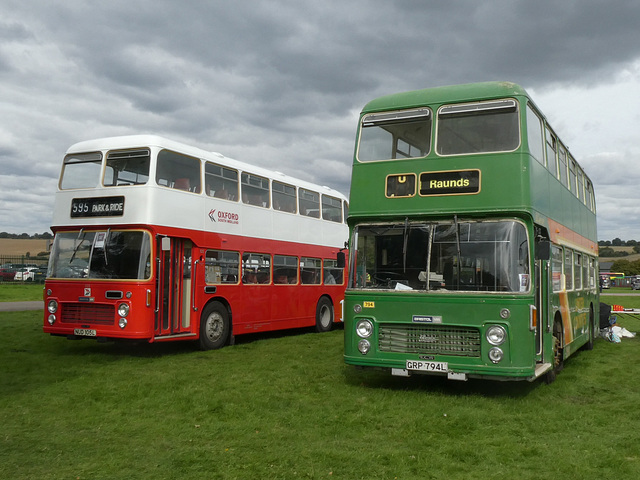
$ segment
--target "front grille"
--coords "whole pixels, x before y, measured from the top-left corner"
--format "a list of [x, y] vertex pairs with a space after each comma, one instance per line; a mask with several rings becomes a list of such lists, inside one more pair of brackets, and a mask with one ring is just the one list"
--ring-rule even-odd
[[416, 325], [394, 324], [381, 324], [379, 328], [378, 341], [379, 350], [383, 352], [406, 353], [436, 355], [449, 355], [471, 357], [480, 357], [480, 350], [481, 346], [479, 330], [475, 328], [440, 325]]
[[84, 324], [90, 324], [113, 325], [115, 320], [115, 305], [84, 303], [63, 303], [61, 306], [61, 323]]

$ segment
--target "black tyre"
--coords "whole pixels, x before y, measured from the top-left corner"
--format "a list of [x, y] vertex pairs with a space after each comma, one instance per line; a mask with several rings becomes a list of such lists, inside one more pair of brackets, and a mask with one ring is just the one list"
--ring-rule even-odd
[[563, 338], [562, 325], [560, 320], [556, 319], [553, 328], [553, 359], [552, 357], [553, 366], [551, 370], [546, 374], [545, 379], [546, 383], [549, 384], [555, 380], [558, 373], [562, 370], [564, 365], [563, 360]]
[[322, 297], [319, 301], [317, 305], [316, 312], [316, 332], [326, 332], [330, 331], [333, 325], [334, 315], [334, 311], [332, 302], [326, 297]]
[[592, 350], [594, 346], [595, 338], [595, 333], [594, 316], [593, 305], [590, 309], [589, 319], [589, 323], [588, 327], [589, 331], [589, 338], [586, 344], [581, 347], [585, 350]]
[[229, 338], [230, 328], [229, 313], [224, 305], [218, 302], [212, 302], [204, 308], [200, 322], [200, 332], [199, 345], [202, 350], [218, 349], [226, 345]]

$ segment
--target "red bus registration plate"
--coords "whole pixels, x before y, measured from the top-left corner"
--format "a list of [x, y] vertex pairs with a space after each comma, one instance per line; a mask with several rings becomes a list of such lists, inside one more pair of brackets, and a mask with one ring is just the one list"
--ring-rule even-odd
[[74, 334], [80, 336], [84, 336], [95, 337], [96, 335], [96, 330], [94, 329], [87, 329], [78, 328], [74, 329]]

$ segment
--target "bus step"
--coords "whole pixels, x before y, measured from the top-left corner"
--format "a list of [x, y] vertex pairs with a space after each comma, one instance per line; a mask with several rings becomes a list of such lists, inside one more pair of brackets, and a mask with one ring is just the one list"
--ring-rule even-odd
[[534, 379], [539, 377], [547, 372], [552, 369], [552, 364], [550, 363], [540, 363], [536, 365], [536, 367], [534, 375]]

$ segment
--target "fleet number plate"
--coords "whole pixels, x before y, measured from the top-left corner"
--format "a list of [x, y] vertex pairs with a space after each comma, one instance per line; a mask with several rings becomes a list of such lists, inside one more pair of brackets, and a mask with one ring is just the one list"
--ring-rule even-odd
[[87, 329], [77, 328], [75, 329], [74, 330], [74, 334], [80, 336], [84, 336], [95, 337], [97, 333], [95, 329]]
[[448, 373], [448, 363], [446, 362], [420, 361], [408, 360], [406, 362], [406, 370], [413, 370], [422, 371], [433, 372]]

